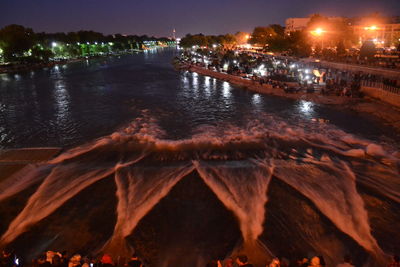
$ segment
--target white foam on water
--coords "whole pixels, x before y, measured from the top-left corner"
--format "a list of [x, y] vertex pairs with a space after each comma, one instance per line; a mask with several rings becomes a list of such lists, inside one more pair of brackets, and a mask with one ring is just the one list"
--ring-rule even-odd
[[[118, 204], [116, 208], [117, 220], [113, 235], [104, 247], [104, 250], [124, 249], [129, 250], [125, 238], [130, 235], [142, 218], [182, 179], [195, 168], [208, 187], [215, 193], [217, 197], [238, 219], [243, 238], [247, 247], [260, 247], [258, 237], [263, 231], [268, 188], [272, 174], [288, 184], [313, 202], [317, 208], [343, 232], [373, 254], [383, 254], [372, 234], [363, 201], [356, 189], [356, 182], [375, 189], [383, 195], [395, 201], [400, 202], [400, 181], [396, 165], [398, 161], [396, 148], [388, 148], [341, 131], [328, 124], [305, 124], [291, 125], [281, 119], [270, 116], [249, 122], [247, 126], [241, 127], [233, 125], [200, 126], [190, 138], [178, 140], [164, 139], [165, 133], [158, 125], [157, 121], [150, 116], [148, 111], [144, 111], [144, 115], [119, 131], [90, 143], [67, 151], [36, 169], [32, 166], [1, 182], [0, 187], [0, 201], [20, 192], [34, 183], [43, 181], [24, 208], [12, 222], [0, 240], [1, 245], [12, 241], [31, 226], [48, 216], [70, 199], [86, 188], [98, 181], [114, 174], [117, 187]], [[148, 151], [159, 152], [180, 153], [184, 151], [192, 152], [193, 165], [184, 163], [169, 167], [168, 162], [157, 169], [139, 168], [136, 164], [148, 155]], [[247, 159], [245, 168], [237, 161], [232, 161], [228, 152], [216, 155], [210, 152], [224, 148], [235, 148], [232, 153], [241, 153], [241, 149], [247, 149], [250, 145], [265, 151], [265, 159], [257, 160]], [[394, 164], [384, 166], [382, 158], [391, 160]], [[319, 251], [326, 252], [326, 247], [313, 244]], [[108, 153], [115, 153], [116, 158], [108, 162]], [[351, 160], [357, 161], [360, 167], [346, 163]], [[209, 160], [197, 160], [200, 153]], [[316, 160], [320, 151], [322, 155], [320, 161]], [[335, 245], [338, 252], [341, 246]]]
[[371, 233], [367, 212], [364, 207], [364, 203], [356, 188], [356, 178], [346, 163], [342, 162], [337, 164], [317, 162], [304, 164], [294, 164], [290, 162], [278, 161], [273, 161], [276, 165], [274, 175], [278, 178], [291, 186], [313, 202], [319, 210], [335, 224], [340, 230], [348, 235], [368, 251], [377, 255], [382, 255], [383, 253]]
[[115, 176], [115, 181], [117, 186], [117, 190], [116, 194], [118, 199], [117, 212], [117, 220], [112, 237], [105, 245], [102, 251], [128, 256], [131, 254], [129, 247], [125, 240], [126, 237], [130, 235], [138, 223], [161, 199], [165, 197], [174, 186], [185, 176], [192, 172], [194, 168], [191, 162], [173, 167], [143, 167], [128, 166], [117, 170]]
[[42, 165], [29, 164], [14, 174], [4, 180], [0, 181], [0, 201], [12, 196], [28, 188], [32, 185], [39, 182], [45, 178], [47, 171], [51, 170], [51, 166], [46, 164]]
[[380, 145], [374, 144], [368, 144], [368, 146], [366, 148], [366, 153], [372, 156], [383, 157], [388, 156], [388, 155]]
[[6, 244], [12, 241], [21, 234], [27, 230], [29, 226], [36, 223], [51, 214], [63, 204], [84, 189], [97, 181], [111, 175], [114, 171], [113, 167], [104, 169], [91, 167], [91, 170], [78, 165], [73, 166], [69, 165], [65, 166], [61, 165], [54, 168], [53, 170], [46, 178], [34, 194], [29, 199], [25, 207], [11, 223], [6, 231], [0, 239], [0, 244]]
[[244, 242], [253, 242], [258, 239], [259, 235], [263, 232], [263, 224], [265, 216], [265, 210], [264, 206], [267, 201], [267, 191], [271, 178], [273, 167], [266, 164], [258, 164], [252, 163], [252, 167], [247, 166], [243, 169], [239, 164], [234, 162], [230, 164], [212, 164], [202, 161], [193, 161], [196, 169], [204, 181], [216, 195], [221, 202], [230, 210], [235, 214], [239, 221]]

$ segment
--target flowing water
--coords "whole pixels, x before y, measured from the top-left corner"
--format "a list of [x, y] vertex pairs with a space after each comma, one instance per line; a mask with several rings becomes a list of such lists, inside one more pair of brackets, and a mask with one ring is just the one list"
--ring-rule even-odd
[[321, 254], [330, 265], [337, 264], [345, 253], [351, 253], [357, 265], [381, 266], [388, 255], [399, 250], [398, 230], [400, 218], [399, 137], [392, 129], [369, 117], [300, 100], [295, 101], [253, 93], [216, 79], [174, 70], [170, 63], [175, 52], [172, 48], [140, 54], [86, 61], [15, 75], [0, 74], [0, 148], [62, 146], [65, 151], [49, 162], [29, 166], [9, 178], [0, 181], [0, 245], [12, 247], [28, 259], [47, 249], [93, 254], [107, 252], [119, 259], [126, 257], [134, 250], [152, 266], [202, 266], [212, 258], [222, 258], [245, 252], [258, 267], [276, 255], [294, 259]]

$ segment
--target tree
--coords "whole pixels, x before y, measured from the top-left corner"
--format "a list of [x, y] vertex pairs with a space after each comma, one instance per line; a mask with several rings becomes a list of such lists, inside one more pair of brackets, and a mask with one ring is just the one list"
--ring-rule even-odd
[[277, 36], [269, 41], [269, 43], [268, 50], [274, 52], [281, 52], [289, 50], [291, 45], [290, 38], [286, 37]]
[[277, 33], [275, 32], [273, 28], [269, 27], [257, 27], [255, 28], [254, 28], [250, 41], [251, 44], [255, 44], [259, 45], [264, 46], [268, 45], [268, 42], [275, 37], [276, 37]]
[[343, 41], [339, 41], [336, 47], [336, 53], [337, 57], [341, 57], [345, 55], [346, 53], [345, 46]]
[[236, 43], [240, 45], [244, 44], [248, 44], [247, 43], [250, 37], [250, 34], [245, 32], [238, 32], [235, 34], [236, 42]]
[[317, 44], [315, 47], [314, 52], [315, 55], [317, 56], [321, 55], [322, 49], [322, 48], [321, 44]]
[[323, 16], [319, 14], [314, 14], [310, 16], [310, 19], [307, 25], [308, 30], [309, 29], [322, 28], [326, 29], [330, 27], [329, 26], [330, 22], [328, 18]]
[[284, 27], [278, 24], [272, 24], [268, 26], [272, 29], [273, 29], [273, 30], [276, 34], [277, 36], [284, 37], [285, 29]]
[[229, 49], [233, 49], [235, 47], [236, 43], [236, 39], [234, 35], [230, 34], [226, 34], [226, 35], [221, 36], [221, 43], [224, 48]]
[[48, 49], [42, 49], [42, 48], [38, 46], [34, 46], [31, 53], [32, 57], [33, 58], [38, 61], [42, 61], [46, 62], [49, 61], [49, 57], [50, 59], [53, 55], [52, 51]]
[[365, 41], [362, 45], [360, 49], [360, 56], [362, 59], [366, 59], [370, 60], [373, 58], [374, 58], [376, 51], [376, 47], [373, 41]]
[[5, 27], [0, 30], [0, 39], [3, 44], [3, 52], [5, 60], [12, 60], [17, 58], [23, 56], [23, 53], [31, 49], [34, 44], [35, 40], [35, 35], [32, 29], [23, 27], [23, 26], [13, 24]]
[[311, 55], [312, 49], [311, 51], [311, 46], [308, 41], [307, 34], [306, 32], [302, 31], [294, 31], [296, 32], [292, 32], [288, 39], [289, 39], [290, 45], [289, 49], [291, 53], [295, 56], [300, 57], [307, 57]]

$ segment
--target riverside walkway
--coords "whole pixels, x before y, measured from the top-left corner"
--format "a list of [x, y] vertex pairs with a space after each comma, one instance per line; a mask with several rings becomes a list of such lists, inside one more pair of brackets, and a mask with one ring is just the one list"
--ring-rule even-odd
[[299, 60], [302, 62], [309, 63], [316, 63], [323, 67], [330, 68], [340, 69], [345, 71], [360, 72], [361, 72], [374, 75], [379, 75], [386, 78], [395, 79], [400, 79], [400, 70], [398, 69], [392, 69], [380, 67], [363, 65], [354, 64], [337, 62], [327, 61], [323, 60], [319, 60], [315, 58], [307, 58]]
[[397, 107], [368, 98], [363, 99], [359, 98], [352, 98], [332, 95], [328, 96], [314, 93], [309, 94], [305, 92], [295, 93], [287, 93], [282, 89], [273, 88], [270, 84], [260, 84], [251, 80], [241, 78], [241, 77], [204, 68], [204, 67], [189, 64], [182, 68], [199, 74], [211, 77], [234, 84], [251, 91], [263, 94], [266, 94], [298, 100], [310, 101], [317, 104], [331, 105], [332, 107], [345, 108], [362, 113], [368, 113], [385, 124], [390, 126], [400, 133], [400, 111]]

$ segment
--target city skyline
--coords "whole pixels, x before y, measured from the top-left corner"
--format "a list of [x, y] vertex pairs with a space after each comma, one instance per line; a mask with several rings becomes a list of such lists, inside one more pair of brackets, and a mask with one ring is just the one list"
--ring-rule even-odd
[[108, 34], [120, 33], [125, 34], [147, 35], [161, 37], [167, 37], [172, 35], [172, 30], [176, 28], [176, 36], [181, 37], [189, 33], [219, 34], [232, 33], [239, 31], [250, 31], [256, 26], [261, 26], [271, 24], [279, 24], [284, 25], [285, 19], [289, 17], [304, 17], [314, 13], [318, 13], [328, 16], [344, 16], [348, 17], [363, 16], [376, 12], [386, 16], [392, 16], [400, 14], [400, 2], [396, 0], [386, 0], [382, 1], [370, 0], [365, 1], [355, 0], [346, 1], [341, 0], [328, 3], [314, 0], [270, 1], [255, 0], [247, 1], [235, 0], [231, 1], [223, 0], [216, 3], [210, 0], [198, 1], [163, 1], [157, 0], [150, 2], [122, 1], [117, 4], [102, 0], [81, 2], [77, 0], [58, 2], [43, 0], [39, 3], [26, 0], [0, 2], [0, 9], [5, 11], [0, 19], [0, 28], [10, 24], [18, 24], [31, 28], [37, 32], [66, 32], [82, 30], [92, 30]]

